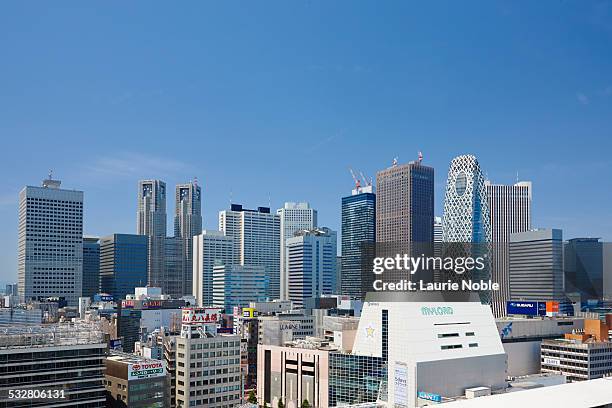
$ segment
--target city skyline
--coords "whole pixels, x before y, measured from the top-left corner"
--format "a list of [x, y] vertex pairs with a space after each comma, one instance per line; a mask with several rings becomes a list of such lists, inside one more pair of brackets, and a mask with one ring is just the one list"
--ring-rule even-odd
[[[373, 177], [397, 156], [402, 164], [415, 159], [421, 150], [426, 164], [435, 168], [435, 215], [441, 217], [445, 177], [452, 157], [474, 153], [488, 177], [496, 183], [513, 184], [517, 179], [533, 181], [533, 227], [561, 228], [566, 238], [593, 236], [612, 241], [610, 137], [612, 130], [612, 59], [609, 54], [611, 7], [568, 3], [459, 5], [449, 1], [445, 7], [344, 3], [308, 3], [270, 7], [199, 5], [189, 8], [142, 7], [142, 2], [102, 13], [90, 4], [71, 7], [41, 5], [35, 9], [12, 3], [0, 19], [5, 61], [0, 79], [0, 133], [5, 141], [0, 169], [5, 175], [0, 201], [0, 282], [16, 282], [18, 192], [26, 185], [38, 186], [51, 167], [64, 188], [84, 191], [84, 234], [100, 236], [136, 232], [134, 192], [140, 179], [162, 179], [170, 188], [198, 177], [202, 190], [203, 228], [216, 229], [218, 211], [228, 207], [230, 200], [250, 208], [269, 205], [273, 211], [288, 201], [306, 201], [319, 211], [319, 224], [340, 232], [340, 201], [354, 186], [347, 167], [351, 166]], [[135, 15], [142, 19], [138, 29], [132, 28]], [[173, 204], [168, 202], [167, 214], [173, 214]], [[172, 217], [168, 215], [168, 231], [172, 231]]]

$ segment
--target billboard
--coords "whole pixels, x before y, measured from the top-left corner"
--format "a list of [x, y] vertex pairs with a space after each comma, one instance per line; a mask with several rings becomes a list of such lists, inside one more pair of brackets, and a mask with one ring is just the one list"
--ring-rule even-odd
[[394, 408], [401, 408], [408, 407], [408, 391], [407, 393], [408, 386], [407, 382], [408, 376], [408, 369], [405, 363], [396, 362], [395, 366], [394, 377]]
[[182, 324], [217, 324], [221, 316], [219, 308], [188, 308], [182, 310]]
[[[511, 314], [532, 316], [542, 316], [547, 315], [548, 303], [556, 303], [557, 313], [559, 305], [558, 302], [549, 302], [527, 301], [507, 301], [507, 313], [511, 315]], [[553, 308], [552, 304], [550, 307]]]
[[441, 395], [422, 391], [417, 392], [417, 397], [420, 399], [436, 402], [442, 402], [442, 398]]
[[148, 362], [128, 364], [128, 381], [131, 380], [143, 379], [150, 378], [161, 377], [166, 375], [165, 367], [161, 361], [148, 361]]

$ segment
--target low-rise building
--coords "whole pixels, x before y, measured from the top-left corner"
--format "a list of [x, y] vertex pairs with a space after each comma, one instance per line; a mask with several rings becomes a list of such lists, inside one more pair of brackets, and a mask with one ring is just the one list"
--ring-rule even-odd
[[107, 392], [107, 406], [111, 408], [162, 408], [168, 406], [169, 400], [167, 392], [169, 384], [167, 373], [162, 360], [151, 359], [126, 353], [114, 352], [105, 360], [105, 385]]

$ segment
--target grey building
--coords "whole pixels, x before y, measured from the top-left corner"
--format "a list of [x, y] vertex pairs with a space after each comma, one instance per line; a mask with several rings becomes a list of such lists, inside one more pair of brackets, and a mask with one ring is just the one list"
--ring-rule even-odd
[[492, 281], [500, 284], [500, 291], [492, 291], [492, 309], [496, 316], [505, 316], [506, 301], [510, 300], [509, 285], [509, 259], [508, 250], [510, 233], [522, 232], [531, 230], [531, 217], [532, 183], [524, 181], [511, 185], [492, 184], [486, 180], [485, 185], [487, 194], [490, 217], [492, 250], [491, 273]]
[[183, 267], [181, 277], [181, 281], [183, 282], [182, 295], [189, 295], [193, 294], [192, 272], [193, 244], [192, 238], [202, 232], [201, 197], [201, 188], [197, 185], [196, 181], [184, 184], [180, 184], [176, 186], [175, 199], [174, 237], [182, 239], [182, 249]]
[[164, 247], [166, 235], [166, 183], [160, 180], [140, 180], [138, 186], [137, 227], [137, 234], [147, 236], [149, 240], [148, 255], [148, 284], [152, 286], [161, 287], [165, 293], [165, 265], [164, 258], [165, 252]]
[[83, 285], [82, 296], [92, 298], [95, 294], [99, 293], [100, 277], [100, 245], [98, 237], [93, 237], [87, 236], [83, 238]]
[[29, 301], [49, 297], [64, 298], [69, 305], [78, 306], [78, 299], [82, 294], [83, 256], [83, 191], [60, 189], [60, 180], [53, 180], [50, 175], [48, 179], [44, 180], [41, 187], [27, 186], [20, 192], [19, 199], [18, 267], [18, 288], [21, 301]]
[[146, 287], [147, 277], [148, 255], [148, 240], [146, 236], [130, 234], [114, 234], [100, 239], [100, 286], [101, 292], [111, 294], [116, 301], [124, 299], [126, 295], [134, 293], [136, 287]]
[[213, 269], [215, 265], [224, 265], [229, 266], [235, 264], [234, 242], [234, 238], [226, 235], [219, 231], [205, 230], [200, 234], [193, 237], [193, 293], [197, 300], [199, 306], [210, 306], [213, 302]]
[[184, 278], [184, 273], [188, 259], [186, 259], [185, 246], [186, 240], [180, 237], [166, 237], [164, 240], [164, 269], [162, 275], [162, 292], [176, 298], [183, 296], [185, 292], [184, 286], [186, 285]]
[[551, 301], [565, 301], [563, 266], [563, 250], [562, 231], [558, 229], [542, 229], [510, 234], [509, 253], [509, 276], [510, 300]]
[[269, 283], [268, 278], [266, 274], [265, 267], [261, 266], [243, 265], [216, 265], [213, 269], [213, 280], [212, 284], [213, 290], [213, 306], [225, 310], [225, 313], [232, 314], [234, 307], [248, 307], [250, 302], [265, 301]]
[[2, 389], [42, 389], [57, 390], [59, 398], [37, 403], [32, 400], [24, 400], [22, 405], [14, 400], [8, 400], [5, 390], [0, 397], [0, 406], [15, 407], [45, 406], [50, 407], [81, 407], [102, 408], [107, 406], [104, 385], [104, 359], [108, 345], [97, 325], [82, 323], [71, 323], [36, 325], [11, 325], [3, 328], [3, 333], [0, 337], [0, 369], [2, 373]]

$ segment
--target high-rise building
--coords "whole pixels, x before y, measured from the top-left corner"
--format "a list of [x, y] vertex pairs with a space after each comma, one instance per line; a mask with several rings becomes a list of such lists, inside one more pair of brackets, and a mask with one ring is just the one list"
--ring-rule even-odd
[[[458, 257], [467, 256], [476, 258], [480, 257], [489, 260], [491, 237], [490, 219], [485, 179], [477, 159], [472, 155], [461, 155], [452, 160], [449, 169], [447, 180], [444, 205], [443, 223], [443, 241], [442, 256]], [[473, 280], [489, 280], [491, 274], [490, 261], [483, 268], [461, 274], [457, 274], [452, 271], [442, 274], [442, 281], [449, 279], [454, 281]], [[490, 304], [492, 295], [490, 289], [479, 293], [482, 303]], [[457, 245], [445, 245], [448, 243], [454, 243]]]
[[26, 301], [49, 297], [64, 298], [69, 306], [78, 306], [78, 299], [82, 294], [83, 256], [83, 191], [60, 189], [60, 180], [53, 180], [50, 175], [48, 179], [44, 180], [41, 187], [27, 186], [21, 190], [19, 197], [18, 277], [18, 287], [20, 299]]
[[368, 251], [373, 252], [376, 239], [376, 196], [372, 190], [372, 185], [362, 188], [353, 190], [353, 194], [342, 198], [341, 211], [341, 277], [340, 281], [341, 293], [352, 297], [362, 297], [362, 270]]
[[510, 234], [509, 253], [509, 278], [510, 300], [538, 301], [565, 301], [563, 265], [563, 252], [562, 229], [542, 229]]
[[184, 184], [176, 185], [175, 202], [174, 236], [183, 240], [183, 271], [182, 275], [183, 287], [183, 295], [191, 295], [193, 288], [192, 280], [193, 270], [192, 264], [193, 254], [193, 236], [200, 234], [202, 230], [201, 199], [201, 188], [196, 181]]
[[175, 396], [176, 406], [184, 408], [195, 406], [204, 406], [214, 408], [232, 408], [238, 406], [241, 402], [242, 395], [241, 388], [240, 337], [232, 334], [222, 334], [217, 331], [218, 320], [220, 316], [218, 309], [204, 308], [183, 308], [181, 334], [175, 338], [176, 344], [176, 371]]
[[267, 296], [274, 299], [279, 298], [280, 292], [280, 216], [270, 213], [269, 207], [260, 207], [256, 210], [244, 209], [240, 204], [232, 204], [230, 210], [224, 210], [219, 213], [219, 230], [226, 235], [234, 239], [234, 250], [236, 263], [241, 265], [264, 266], [269, 280], [269, 289]]
[[165, 251], [164, 247], [167, 229], [166, 206], [166, 183], [160, 180], [140, 180], [138, 188], [137, 229], [137, 235], [145, 235], [149, 238], [148, 255], [148, 284], [152, 286], [161, 287], [166, 290], [165, 284], [168, 280], [165, 274], [165, 264], [164, 259]]
[[100, 293], [99, 285], [100, 275], [100, 245], [98, 237], [85, 236], [83, 239], [83, 273], [82, 296], [91, 298], [92, 300], [95, 294]]
[[[108, 344], [98, 326], [94, 324], [78, 321], [72, 323], [33, 325], [11, 325], [3, 327], [3, 332], [0, 338], [0, 368], [2, 372], [2, 394], [0, 398], [0, 407], [27, 407], [34, 406], [57, 407], [81, 407], [102, 408], [107, 407], [104, 383], [104, 360]], [[19, 390], [50, 390], [53, 396], [48, 399], [24, 399], [20, 401], [8, 398], [7, 389]]]
[[193, 293], [197, 301], [199, 306], [212, 306], [213, 302], [213, 269], [215, 265], [223, 265], [228, 266], [233, 265], [235, 260], [234, 245], [234, 237], [224, 235], [221, 231], [205, 230], [202, 233], [193, 237]]
[[303, 306], [305, 298], [319, 297], [324, 294], [332, 294], [335, 288], [337, 235], [335, 231], [324, 227], [320, 229], [306, 230], [295, 233], [294, 237], [287, 239], [286, 248], [289, 298], [297, 308]]
[[247, 307], [250, 302], [262, 301], [266, 299], [266, 295], [269, 283], [263, 266], [241, 265], [216, 265], [213, 269], [213, 279], [212, 283], [213, 291], [213, 300], [212, 305], [224, 310], [228, 314], [232, 313], [234, 307]]
[[491, 243], [491, 236], [490, 219], [485, 179], [477, 159], [472, 155], [462, 155], [453, 159], [449, 167], [444, 204], [443, 227], [443, 242], [480, 243]]
[[180, 237], [166, 237], [164, 240], [164, 261], [163, 284], [161, 286], [164, 293], [176, 298], [183, 296], [184, 292], [184, 286], [186, 283], [183, 276], [185, 268], [186, 259], [185, 246], [185, 240]]
[[317, 227], [317, 211], [310, 207], [309, 203], [305, 202], [286, 202], [283, 208], [277, 210], [277, 214], [280, 218], [280, 299], [288, 299], [288, 289], [287, 284], [288, 276], [285, 256], [286, 240], [292, 237], [296, 231], [312, 229]]
[[509, 237], [512, 233], [528, 231], [531, 229], [532, 182], [518, 182], [513, 185], [506, 185], [492, 184], [485, 180], [490, 216], [491, 238], [492, 245], [491, 276], [493, 282], [499, 283], [500, 289], [492, 292], [492, 308], [495, 316], [505, 316], [506, 302], [510, 299], [509, 292], [509, 280], [508, 276], [509, 264], [509, 257], [508, 253]]
[[567, 241], [564, 245], [564, 269], [565, 289], [567, 293], [579, 293], [582, 302], [586, 302], [590, 300], [600, 300], [604, 299], [608, 300], [610, 296], [609, 290], [605, 290], [610, 287], [612, 276], [605, 272], [606, 260], [604, 248], [606, 244], [600, 242], [599, 238], [575, 238]]
[[148, 240], [146, 236], [130, 234], [114, 234], [100, 238], [100, 288], [101, 292], [111, 294], [115, 300], [124, 299], [126, 295], [134, 293], [136, 287], [141, 287], [146, 286], [147, 282], [148, 248]]
[[[400, 165], [395, 162], [392, 166], [377, 173], [376, 180], [376, 242], [382, 244], [381, 248], [383, 252], [392, 254], [401, 253], [422, 252], [423, 245], [430, 246], [433, 241], [434, 201], [434, 168], [422, 164], [420, 160]], [[381, 251], [377, 248], [377, 254]]]

